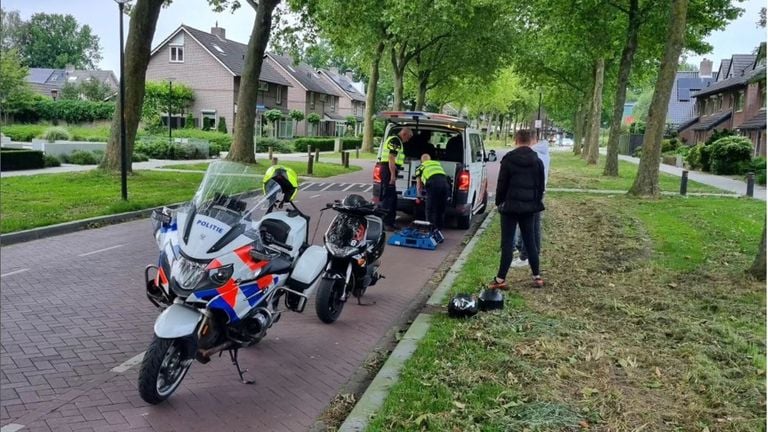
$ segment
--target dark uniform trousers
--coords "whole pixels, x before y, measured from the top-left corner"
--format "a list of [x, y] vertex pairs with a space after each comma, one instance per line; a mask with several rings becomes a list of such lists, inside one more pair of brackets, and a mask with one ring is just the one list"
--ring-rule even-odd
[[425, 208], [428, 221], [439, 230], [443, 230], [446, 208], [450, 190], [448, 185], [447, 176], [440, 174], [433, 174], [428, 180], [425, 185], [426, 193], [426, 199]]
[[395, 226], [397, 203], [397, 193], [395, 184], [390, 184], [391, 176], [388, 164], [382, 163], [381, 175], [380, 204], [381, 208], [387, 211], [386, 215], [384, 216], [383, 221], [385, 226]]

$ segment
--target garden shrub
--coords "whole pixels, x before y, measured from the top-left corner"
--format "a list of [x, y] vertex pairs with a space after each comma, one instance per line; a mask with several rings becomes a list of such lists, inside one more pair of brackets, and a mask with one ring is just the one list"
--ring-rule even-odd
[[31, 142], [33, 138], [35, 138], [43, 134], [45, 127], [44, 125], [32, 124], [14, 124], [10, 125], [6, 125], [0, 126], [0, 132], [15, 141]]
[[0, 148], [0, 170], [5, 171], [43, 168], [45, 165], [43, 152], [34, 150], [18, 149]]
[[680, 146], [680, 142], [675, 138], [672, 138], [668, 139], [663, 139], [662, 142], [662, 153], [672, 152], [676, 151], [679, 146]]
[[60, 155], [59, 158], [63, 163], [67, 163], [79, 165], [94, 165], [99, 163], [103, 155], [95, 152], [80, 150], [75, 150], [68, 154]]
[[[313, 150], [318, 149], [321, 151], [334, 151], [334, 146], [335, 138], [331, 137], [327, 138], [297, 138], [294, 142], [294, 150], [297, 152], [306, 152], [308, 146], [311, 146]], [[345, 150], [350, 150], [362, 145], [362, 138], [346, 137], [342, 138], [342, 148]]]
[[710, 167], [712, 172], [716, 174], [725, 175], [740, 174], [749, 169], [752, 157], [752, 143], [748, 138], [741, 136], [727, 136], [717, 140], [711, 146], [707, 146], [711, 149], [710, 156]]
[[180, 160], [197, 159], [206, 159], [209, 155], [197, 147], [191, 144], [172, 144], [168, 143], [167, 139], [156, 138], [137, 142], [134, 151], [144, 154], [151, 158], [158, 159]]
[[71, 140], [71, 136], [67, 129], [63, 127], [58, 127], [54, 126], [54, 127], [47, 128], [41, 137], [51, 143], [57, 140]]
[[44, 157], [44, 167], [46, 168], [53, 167], [57, 167], [61, 165], [61, 164], [60, 160], [56, 157], [52, 155], [45, 154]]
[[293, 145], [291, 141], [287, 140], [283, 140], [271, 138], [257, 138], [255, 141], [255, 152], [265, 153], [269, 151], [269, 147], [272, 147], [274, 153], [289, 153], [293, 152]]
[[149, 157], [146, 155], [142, 153], [133, 151], [135, 152], [132, 155], [132, 162], [144, 162], [149, 161]]
[[219, 117], [219, 121], [217, 127], [217, 131], [221, 133], [225, 133], [225, 135], [228, 131], [226, 123], [225, 117]]

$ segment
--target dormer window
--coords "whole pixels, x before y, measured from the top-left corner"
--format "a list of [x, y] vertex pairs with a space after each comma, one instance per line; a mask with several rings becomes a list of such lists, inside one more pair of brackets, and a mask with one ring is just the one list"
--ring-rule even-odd
[[330, 108], [331, 112], [335, 112], [336, 103], [335, 100], [336, 98], [332, 96], [330, 97], [331, 101]]

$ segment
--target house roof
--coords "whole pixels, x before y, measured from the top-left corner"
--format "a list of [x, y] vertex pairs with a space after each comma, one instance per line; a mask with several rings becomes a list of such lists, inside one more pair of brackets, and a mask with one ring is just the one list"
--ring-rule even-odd
[[340, 121], [346, 121], [346, 118], [337, 113], [333, 112], [325, 112], [323, 113], [326, 118], [326, 120], [330, 120], [339, 122]]
[[38, 86], [36, 88], [43, 85], [50, 88], [61, 88], [67, 83], [77, 83], [85, 81], [92, 78], [108, 84], [114, 88], [117, 79], [111, 70], [74, 70], [43, 68], [29, 68], [26, 80], [29, 84]]
[[707, 86], [711, 82], [715, 79], [711, 77], [705, 78], [701, 78], [698, 72], [692, 71], [678, 71], [673, 86], [667, 112], [667, 123], [679, 124], [684, 122], [694, 116], [695, 101], [693, 99], [693, 93]]
[[[247, 45], [243, 44], [239, 42], [219, 37], [210, 33], [190, 27], [186, 25], [180, 26], [185, 30], [195, 39], [210, 53], [222, 63], [236, 76], [241, 76], [245, 65], [245, 56], [247, 52]], [[288, 86], [292, 85], [267, 62], [262, 62], [262, 68], [260, 72], [259, 79], [263, 81]]]
[[737, 127], [739, 129], [766, 129], [766, 109], [762, 108], [750, 119], [746, 121]]
[[715, 127], [724, 121], [731, 117], [731, 111], [726, 111], [728, 112], [716, 113], [701, 121], [698, 125], [696, 125], [693, 129], [697, 131], [707, 131]]
[[731, 61], [731, 59], [722, 59], [721, 62], [717, 75], [717, 81], [721, 81], [726, 79], [727, 73], [730, 67]]
[[726, 77], [726, 79], [743, 75], [745, 70], [749, 69], [755, 64], [756, 54], [734, 54], [731, 60], [728, 74]]
[[680, 124], [677, 129], [678, 132], [682, 132], [683, 130], [687, 129], [695, 124], [699, 121], [699, 117], [697, 116], [696, 116]]
[[764, 65], [752, 70], [748, 70], [742, 75], [730, 78], [723, 81], [719, 81], [705, 88], [697, 93], [692, 94], [695, 97], [700, 97], [720, 93], [726, 90], [744, 86], [752, 80], [765, 74], [765, 67]]
[[307, 64], [301, 62], [295, 65], [292, 58], [271, 53], [266, 54], [275, 61], [306, 89], [313, 92], [337, 96], [345, 96], [336, 90], [333, 85], [320, 75], [314, 68]]
[[349, 79], [344, 75], [339, 74], [329, 70], [320, 70], [324, 75], [328, 76], [331, 81], [336, 85], [342, 89], [352, 100], [357, 101], [366, 102], [366, 96], [358, 91]]

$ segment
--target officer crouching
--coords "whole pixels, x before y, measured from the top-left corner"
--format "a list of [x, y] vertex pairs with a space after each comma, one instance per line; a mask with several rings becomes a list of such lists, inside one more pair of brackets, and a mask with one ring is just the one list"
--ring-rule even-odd
[[426, 212], [427, 220], [436, 228], [441, 231], [443, 228], [447, 202], [449, 197], [450, 190], [446, 173], [440, 163], [441, 162], [431, 160], [430, 154], [423, 154], [421, 158], [422, 163], [417, 169], [415, 174], [417, 178], [417, 182], [418, 188], [426, 198]]

